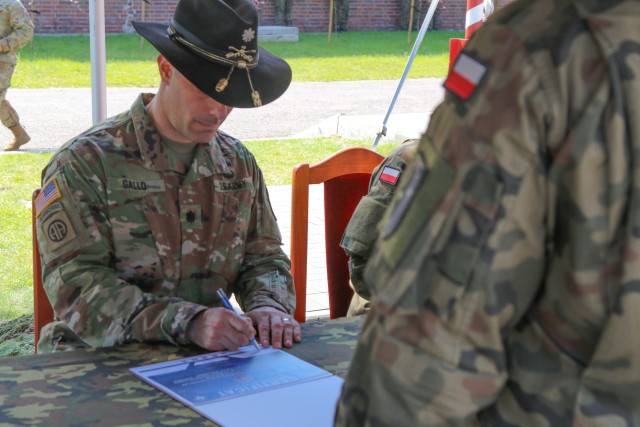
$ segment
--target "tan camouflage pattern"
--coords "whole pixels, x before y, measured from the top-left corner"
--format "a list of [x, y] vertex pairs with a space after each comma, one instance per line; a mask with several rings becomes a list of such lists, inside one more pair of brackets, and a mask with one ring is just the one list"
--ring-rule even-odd
[[[467, 102], [450, 93], [434, 113], [419, 150], [385, 216], [382, 232], [365, 271], [365, 280], [377, 295], [363, 330], [339, 404], [336, 426], [640, 426], [640, 180], [640, 30], [640, 0], [536, 0], [516, 2], [495, 13], [467, 44], [464, 51], [486, 66], [486, 73]], [[429, 141], [443, 148], [434, 158], [424, 152]]]
[[[17, 0], [0, 0], [0, 62], [4, 62], [14, 64], [17, 62], [16, 51], [28, 43], [32, 39], [34, 31], [34, 25], [29, 16], [21, 1]], [[4, 77], [0, 77], [1, 82]]]
[[[123, 346], [57, 353], [5, 358], [0, 365], [0, 426], [41, 426], [45, 427], [84, 426], [99, 427], [120, 426], [152, 426], [156, 427], [216, 425], [165, 394], [144, 383], [127, 370], [133, 367], [201, 354], [203, 350], [193, 346], [179, 347], [164, 344], [132, 343]], [[362, 322], [362, 318], [345, 318], [334, 320], [310, 321], [300, 325], [305, 339], [290, 349], [283, 349], [342, 378], [346, 375]], [[286, 410], [286, 401], [281, 407], [274, 407], [274, 410]]]
[[188, 343], [185, 334], [189, 322], [201, 310], [222, 305], [215, 292], [222, 287], [229, 296], [233, 293], [244, 311], [266, 306], [292, 313], [295, 305], [295, 291], [289, 270], [290, 261], [281, 248], [281, 237], [261, 172], [252, 154], [237, 140], [221, 132], [209, 144], [198, 144], [191, 166], [186, 166], [173, 151], [165, 148], [144, 107], [154, 95], [144, 93], [134, 103], [131, 110], [106, 120], [65, 144], [54, 156], [42, 174], [43, 187], [55, 179], [60, 195], [38, 212], [37, 235], [43, 267], [44, 286], [59, 321], [44, 326], [37, 351], [42, 352], [86, 346], [98, 347], [137, 342], [165, 341], [179, 345]]
[[[378, 228], [385, 211], [389, 204], [401, 178], [408, 162], [414, 157], [418, 147], [419, 139], [408, 139], [392, 150], [389, 154], [373, 172], [370, 180], [368, 193], [357, 205], [346, 229], [340, 244], [349, 257], [349, 268], [351, 285], [355, 292], [349, 308], [348, 315], [361, 315], [366, 313], [369, 308], [370, 293], [365, 284], [362, 275], [368, 258], [379, 233]], [[380, 176], [386, 166], [393, 168], [399, 172], [398, 182], [394, 184], [381, 181]]]
[[0, 0], [0, 121], [5, 127], [10, 128], [19, 124], [19, 117], [16, 111], [6, 99], [6, 94], [8, 89], [11, 85], [11, 81], [17, 60], [16, 51], [32, 40], [34, 29], [34, 24], [30, 19], [25, 8], [21, 2], [17, 0]]

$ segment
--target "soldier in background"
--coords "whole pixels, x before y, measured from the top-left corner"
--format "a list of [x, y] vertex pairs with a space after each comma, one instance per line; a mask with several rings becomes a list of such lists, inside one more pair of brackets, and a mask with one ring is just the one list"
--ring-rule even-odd
[[344, 32], [348, 31], [348, 24], [349, 14], [350, 0], [335, 0], [336, 14], [336, 32]]
[[374, 171], [371, 177], [368, 193], [358, 204], [348, 224], [340, 244], [349, 256], [349, 268], [351, 285], [355, 292], [352, 299], [347, 315], [352, 316], [366, 314], [369, 310], [371, 295], [363, 280], [363, 271], [377, 237], [379, 224], [399, 182], [408, 162], [413, 158], [418, 147], [418, 139], [408, 139], [392, 150], [389, 154]]
[[[257, 46], [258, 13], [249, 0], [179, 0], [171, 24], [133, 22], [134, 28], [160, 52], [157, 60], [160, 82], [157, 94], [142, 93], [129, 110], [106, 120], [66, 143], [51, 159], [42, 174], [43, 190], [35, 201], [37, 236], [43, 268], [43, 283], [58, 320], [43, 327], [38, 352], [161, 341], [178, 345], [193, 344], [208, 350], [236, 349], [257, 335], [260, 344], [288, 348], [301, 339], [300, 327], [291, 316], [295, 307], [295, 294], [288, 257], [283, 253], [280, 230], [270, 204], [262, 173], [253, 156], [240, 141], [218, 130], [234, 107], [251, 108], [274, 101], [289, 87], [292, 71], [286, 62]], [[225, 309], [217, 295], [218, 288], [235, 297], [247, 316]]]
[[34, 25], [30, 19], [22, 3], [18, 0], [0, 0], [0, 122], [13, 133], [13, 139], [4, 147], [5, 151], [16, 151], [23, 145], [30, 141], [30, 137], [20, 123], [18, 114], [6, 99], [7, 90], [11, 85], [11, 80], [17, 61], [16, 51], [28, 43], [33, 38]]
[[[401, 0], [400, 7], [401, 5], [400, 25], [401, 30], [407, 30], [408, 28], [411, 10], [411, 4], [412, 0]], [[413, 11], [413, 16], [412, 29], [417, 30], [420, 26], [420, 20], [421, 6], [422, 0], [414, 0]]]
[[[337, 409], [336, 426], [640, 426], [640, 284], [640, 120], [640, 3], [636, 0], [520, 0], [494, 14], [466, 44], [445, 82], [446, 99], [434, 112], [423, 140], [385, 216], [379, 237], [363, 276], [374, 294], [371, 312], [366, 320]], [[439, 148], [437, 157], [425, 153], [429, 140]]]
[[292, 9], [294, 0], [275, 0], [275, 25], [280, 26], [292, 26]]

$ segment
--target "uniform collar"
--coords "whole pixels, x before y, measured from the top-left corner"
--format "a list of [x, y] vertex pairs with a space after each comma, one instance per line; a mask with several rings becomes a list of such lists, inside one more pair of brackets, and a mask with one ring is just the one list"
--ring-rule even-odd
[[181, 174], [185, 174], [193, 172], [200, 177], [210, 176], [214, 174], [229, 174], [230, 170], [228, 157], [230, 153], [222, 149], [219, 142], [219, 133], [208, 144], [198, 144], [190, 170], [186, 168], [176, 155], [162, 144], [160, 135], [154, 125], [145, 107], [152, 100], [155, 95], [150, 93], [141, 93], [131, 106], [131, 113], [136, 135], [137, 142], [142, 162], [146, 168], [158, 171], [174, 171]]

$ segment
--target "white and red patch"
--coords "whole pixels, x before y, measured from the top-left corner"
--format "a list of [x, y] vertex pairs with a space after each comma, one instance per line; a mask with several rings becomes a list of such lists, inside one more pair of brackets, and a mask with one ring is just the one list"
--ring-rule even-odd
[[400, 170], [387, 166], [386, 165], [380, 175], [379, 180], [387, 184], [396, 185], [400, 176]]
[[470, 98], [486, 73], [487, 67], [471, 56], [463, 52], [461, 52], [444, 84], [444, 87], [465, 101]]

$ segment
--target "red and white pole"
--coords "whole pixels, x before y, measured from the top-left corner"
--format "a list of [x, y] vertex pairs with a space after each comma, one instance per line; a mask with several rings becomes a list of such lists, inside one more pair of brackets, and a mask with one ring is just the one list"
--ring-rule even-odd
[[483, 23], [483, 0], [467, 0], [466, 9], [467, 7], [465, 22], [465, 39], [450, 39], [449, 49], [450, 49], [449, 71], [451, 69], [455, 60], [467, 41], [472, 35]]
[[465, 23], [465, 39], [469, 39], [474, 32], [482, 25], [483, 21], [483, 0], [467, 0], [467, 9]]

